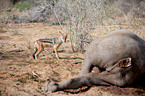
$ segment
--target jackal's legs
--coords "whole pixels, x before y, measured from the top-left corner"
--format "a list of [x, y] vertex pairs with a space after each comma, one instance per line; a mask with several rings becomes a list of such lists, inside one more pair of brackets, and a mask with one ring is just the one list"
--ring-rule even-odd
[[44, 50], [44, 48], [42, 44], [40, 43], [42, 42], [36, 42], [35, 45], [36, 50], [34, 54], [33, 55], [34, 59], [38, 60], [37, 59], [38, 55]]
[[59, 56], [57, 50], [61, 44], [56, 44], [55, 46], [54, 44], [54, 48], [55, 54], [57, 59], [59, 60]]

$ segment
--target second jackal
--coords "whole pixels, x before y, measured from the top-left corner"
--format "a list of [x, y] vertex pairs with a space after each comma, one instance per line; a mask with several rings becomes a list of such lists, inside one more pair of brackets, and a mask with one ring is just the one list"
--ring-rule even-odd
[[59, 56], [57, 50], [61, 44], [66, 42], [67, 36], [69, 33], [65, 33], [67, 34], [63, 35], [60, 30], [59, 33], [61, 36], [55, 38], [51, 38], [39, 39], [35, 42], [34, 47], [34, 49], [33, 58], [37, 60], [38, 59], [38, 55], [43, 51], [44, 51], [45, 46], [46, 47], [50, 47], [53, 46], [53, 48], [55, 52], [56, 57], [59, 61]]

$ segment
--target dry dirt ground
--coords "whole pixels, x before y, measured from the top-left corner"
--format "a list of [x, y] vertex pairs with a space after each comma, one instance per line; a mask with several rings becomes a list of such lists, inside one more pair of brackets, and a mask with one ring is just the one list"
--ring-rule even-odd
[[3, 31], [0, 32], [0, 96], [67, 96], [65, 95], [74, 96], [120, 96], [118, 95], [125, 96], [145, 96], [145, 90], [140, 88], [121, 88], [114, 86], [107, 87], [105, 86], [94, 86], [92, 87], [88, 90], [69, 90], [64, 92], [62, 91], [57, 92], [53, 93], [45, 93], [41, 92], [40, 88], [42, 87], [43, 83], [47, 81], [48, 80], [57, 82], [69, 79], [69, 78], [76, 77], [80, 72], [81, 68], [81, 64], [84, 58], [82, 53], [73, 53], [71, 50], [69, 41], [65, 44], [62, 45], [59, 49], [59, 54], [61, 58], [60, 60], [57, 60], [54, 53], [52, 52], [53, 48], [47, 49], [39, 55], [39, 60], [37, 60], [37, 61], [32, 58], [33, 48], [34, 43], [37, 39], [41, 38], [52, 37], [56, 37], [60, 34], [57, 33], [60, 28], [59, 26], [51, 26], [40, 24], [23, 24], [21, 25], [9, 25], [9, 27], [4, 27]]

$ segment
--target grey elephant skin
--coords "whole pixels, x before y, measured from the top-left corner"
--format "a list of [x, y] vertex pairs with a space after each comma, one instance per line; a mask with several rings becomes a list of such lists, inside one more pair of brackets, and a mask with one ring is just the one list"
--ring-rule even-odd
[[[46, 82], [42, 88], [43, 92], [54, 92], [67, 89], [74, 89], [79, 88], [84, 86], [88, 86], [90, 87], [94, 85], [99, 86], [108, 86], [113, 85], [122, 87], [126, 87], [131, 86], [135, 84], [141, 80], [145, 74], [145, 41], [133, 33], [129, 31], [125, 30], [117, 30], [119, 31], [114, 31], [109, 33], [105, 36], [102, 38], [96, 39], [91, 42], [87, 49], [85, 53], [85, 57], [83, 62], [81, 72], [79, 76], [78, 77], [69, 79], [65, 81], [59, 82]], [[124, 66], [120, 66], [123, 65], [124, 63]]]

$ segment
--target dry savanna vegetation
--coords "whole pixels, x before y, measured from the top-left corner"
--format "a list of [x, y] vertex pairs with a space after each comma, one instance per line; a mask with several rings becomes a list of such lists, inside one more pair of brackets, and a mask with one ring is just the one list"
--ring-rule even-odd
[[[78, 76], [80, 72], [82, 63], [84, 58], [84, 52], [89, 44], [94, 38], [98, 38], [103, 36], [108, 33], [115, 30], [129, 30], [136, 34], [140, 37], [145, 40], [145, 20], [144, 7], [145, 3], [144, 0], [86, 0], [82, 2], [82, 0], [34, 0], [35, 2], [32, 3], [33, 0], [6, 0], [7, 1], [16, 1], [11, 4], [7, 8], [0, 12], [0, 76], [0, 96], [68, 96], [131, 96], [145, 96], [145, 90], [144, 86], [138, 86], [135, 88], [122, 88], [115, 86], [94, 86], [87, 90], [83, 89], [69, 90], [61, 91], [53, 93], [45, 93], [41, 91], [42, 84], [48, 80], [56, 82], [62, 81]], [[58, 30], [61, 30], [63, 33], [70, 32], [66, 43], [63, 43], [58, 50], [58, 53], [60, 57], [60, 60], [57, 60], [53, 51], [53, 48], [46, 48], [39, 56], [39, 60], [34, 60], [32, 56], [35, 41], [41, 38], [51, 38], [59, 36]], [[0, 4], [4, 4], [1, 0]], [[35, 6], [31, 4], [36, 4]]]

